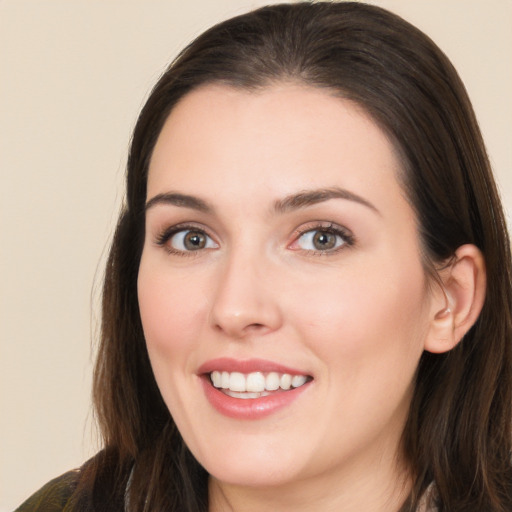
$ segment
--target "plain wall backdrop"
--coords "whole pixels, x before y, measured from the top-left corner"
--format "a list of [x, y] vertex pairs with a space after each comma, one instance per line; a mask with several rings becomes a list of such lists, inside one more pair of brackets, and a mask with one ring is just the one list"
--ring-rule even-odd
[[[228, 0], [0, 0], [0, 511], [10, 510], [52, 477], [79, 465], [97, 449], [90, 405], [91, 342], [95, 340], [98, 321], [98, 302], [105, 254], [123, 195], [123, 174], [130, 133], [146, 95], [166, 65], [187, 42], [213, 23], [272, 1]], [[372, 2], [395, 11], [429, 34], [451, 59], [466, 84], [480, 122], [508, 213], [512, 210], [512, 0], [383, 0]]]

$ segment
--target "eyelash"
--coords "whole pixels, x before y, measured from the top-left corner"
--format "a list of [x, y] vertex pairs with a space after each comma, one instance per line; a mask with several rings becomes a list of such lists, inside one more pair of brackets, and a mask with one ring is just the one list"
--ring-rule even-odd
[[327, 250], [313, 249], [310, 250], [299, 248], [293, 250], [301, 251], [309, 255], [322, 256], [328, 256], [336, 254], [341, 251], [353, 246], [355, 243], [355, 239], [352, 233], [348, 229], [333, 223], [318, 223], [307, 226], [307, 228], [301, 227], [294, 232], [294, 240], [291, 245], [295, 245], [298, 244], [299, 240], [307, 234], [316, 232], [330, 234], [340, 238], [341, 242], [339, 246]]
[[[294, 231], [293, 236], [293, 242], [287, 246], [293, 250], [300, 251], [309, 255], [324, 256], [329, 256], [354, 245], [355, 241], [353, 234], [347, 229], [333, 223], [318, 223], [307, 226], [307, 228], [301, 227]], [[213, 238], [204, 228], [193, 225], [181, 224], [167, 228], [155, 238], [156, 245], [163, 247], [170, 254], [185, 257], [190, 257], [197, 256], [201, 251], [212, 247], [206, 247], [195, 250], [183, 250], [175, 249], [167, 243], [176, 235], [180, 233], [185, 233], [189, 231], [196, 232], [203, 235], [216, 244]], [[314, 232], [326, 233], [337, 236], [341, 239], [340, 245], [332, 249], [322, 250], [295, 248], [290, 247], [298, 243], [301, 238], [308, 234]]]
[[158, 246], [162, 246], [170, 254], [185, 257], [190, 257], [197, 256], [197, 253], [201, 252], [201, 248], [195, 251], [191, 250], [188, 251], [184, 250], [175, 249], [167, 243], [176, 235], [180, 233], [193, 232], [202, 234], [212, 241], [213, 239], [204, 228], [194, 225], [180, 224], [178, 225], [172, 226], [164, 230], [161, 234], [157, 236], [155, 242]]

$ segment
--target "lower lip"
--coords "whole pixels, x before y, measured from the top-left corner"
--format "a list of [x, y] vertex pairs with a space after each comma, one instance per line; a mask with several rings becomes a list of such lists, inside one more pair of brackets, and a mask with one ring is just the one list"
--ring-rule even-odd
[[235, 398], [227, 395], [212, 385], [209, 376], [203, 376], [201, 379], [206, 396], [210, 403], [217, 411], [226, 416], [231, 418], [252, 420], [263, 418], [272, 414], [288, 406], [311, 385], [311, 381], [297, 388], [286, 391], [281, 391], [273, 393], [267, 396], [253, 399], [247, 399]]

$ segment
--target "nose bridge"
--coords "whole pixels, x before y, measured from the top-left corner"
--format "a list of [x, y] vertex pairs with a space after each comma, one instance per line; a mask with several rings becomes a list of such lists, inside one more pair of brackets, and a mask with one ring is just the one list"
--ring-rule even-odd
[[278, 302], [270, 282], [269, 263], [262, 253], [264, 251], [255, 251], [243, 246], [232, 249], [223, 262], [223, 266], [219, 274], [211, 312], [211, 321], [213, 326], [231, 337], [240, 338], [256, 331], [262, 333], [269, 332], [278, 328], [281, 322], [281, 315]]

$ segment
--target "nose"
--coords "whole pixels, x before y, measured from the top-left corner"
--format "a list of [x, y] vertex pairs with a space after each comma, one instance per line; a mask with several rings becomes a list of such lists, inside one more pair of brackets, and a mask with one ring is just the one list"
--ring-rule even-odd
[[232, 339], [241, 339], [251, 335], [263, 335], [278, 329], [282, 323], [282, 313], [279, 305], [277, 283], [273, 282], [269, 267], [262, 258], [233, 254], [224, 264], [223, 268], [219, 275], [211, 311], [211, 323], [214, 329], [223, 333]]

